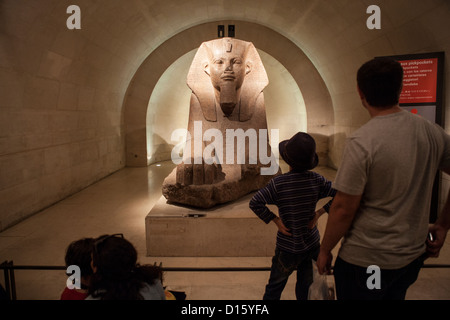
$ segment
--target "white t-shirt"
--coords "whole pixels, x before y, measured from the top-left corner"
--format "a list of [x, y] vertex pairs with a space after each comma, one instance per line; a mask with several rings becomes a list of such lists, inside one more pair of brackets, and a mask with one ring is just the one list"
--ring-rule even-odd
[[383, 269], [398, 269], [408, 264], [425, 252], [425, 244], [428, 228], [431, 198], [433, 183], [438, 169], [450, 167], [450, 138], [441, 127], [406, 111], [375, 117], [355, 132], [348, 138], [341, 165], [338, 170], [333, 187], [338, 190], [351, 195], [362, 195], [361, 203], [350, 228], [342, 242], [339, 255], [344, 261], [361, 266], [377, 265]]

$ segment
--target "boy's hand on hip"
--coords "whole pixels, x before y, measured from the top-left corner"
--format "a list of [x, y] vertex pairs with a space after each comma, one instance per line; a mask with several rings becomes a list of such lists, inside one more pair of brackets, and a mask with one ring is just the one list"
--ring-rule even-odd
[[283, 234], [288, 236], [292, 236], [291, 232], [290, 234], [290, 229], [285, 226], [282, 221], [279, 217], [277, 217], [272, 220], [277, 226], [279, 231]]

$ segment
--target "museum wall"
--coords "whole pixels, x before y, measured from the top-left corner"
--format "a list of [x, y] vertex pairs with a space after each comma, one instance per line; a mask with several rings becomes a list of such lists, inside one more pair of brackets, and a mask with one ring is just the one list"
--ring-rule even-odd
[[131, 73], [128, 55], [132, 50], [120, 40], [108, 37], [94, 15], [89, 19], [89, 5], [83, 12], [83, 29], [75, 31], [66, 29], [68, 1], [0, 1], [0, 195], [0, 230], [76, 192], [124, 166], [124, 144], [122, 134], [121, 108], [127, 80], [127, 74]]
[[[164, 113], [154, 113], [150, 97], [156, 87], [155, 100], [161, 92], [157, 84], [166, 70], [206, 39], [214, 38], [217, 32], [205, 26], [236, 21], [236, 37], [253, 42], [257, 48], [268, 55], [268, 60], [282, 65], [296, 83], [305, 103], [307, 130], [326, 139], [328, 166], [338, 168], [346, 137], [369, 119], [355, 92], [355, 72], [362, 63], [376, 56], [441, 51], [446, 51], [445, 77], [449, 77], [450, 27], [450, 2], [446, 0], [375, 1], [381, 9], [381, 30], [368, 30], [366, 9], [372, 2], [363, 0], [323, 1], [273, 0], [188, 1], [138, 0], [39, 0], [1, 0], [0, 8], [0, 231], [127, 165], [148, 165], [147, 134], [158, 135], [157, 126], [147, 125], [147, 113], [161, 120]], [[67, 7], [76, 3], [81, 9], [81, 29], [70, 30], [66, 27]], [[445, 99], [445, 128], [450, 132], [450, 99]], [[450, 181], [444, 176], [442, 192], [449, 189]], [[450, 88], [447, 80], [444, 95], [449, 96]]]

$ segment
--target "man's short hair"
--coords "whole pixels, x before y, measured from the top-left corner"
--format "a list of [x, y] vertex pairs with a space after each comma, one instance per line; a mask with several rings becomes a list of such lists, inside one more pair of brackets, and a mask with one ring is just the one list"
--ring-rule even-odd
[[357, 74], [357, 84], [369, 104], [374, 107], [390, 107], [398, 104], [400, 95], [402, 89], [403, 75], [403, 68], [399, 62], [391, 58], [376, 58], [367, 62], [360, 67]]

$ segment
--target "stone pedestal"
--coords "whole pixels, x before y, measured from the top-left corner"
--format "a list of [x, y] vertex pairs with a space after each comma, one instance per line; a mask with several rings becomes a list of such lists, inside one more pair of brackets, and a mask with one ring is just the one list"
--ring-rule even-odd
[[[147, 256], [194, 257], [250, 257], [273, 256], [275, 248], [277, 228], [273, 223], [266, 224], [261, 220], [249, 209], [248, 205], [253, 193], [235, 201], [205, 210], [180, 206], [166, 203], [166, 199], [162, 196], [149, 213], [145, 219], [147, 252]], [[271, 205], [271, 209], [277, 214], [277, 208]]]

